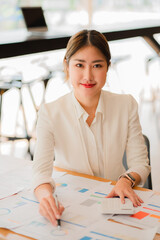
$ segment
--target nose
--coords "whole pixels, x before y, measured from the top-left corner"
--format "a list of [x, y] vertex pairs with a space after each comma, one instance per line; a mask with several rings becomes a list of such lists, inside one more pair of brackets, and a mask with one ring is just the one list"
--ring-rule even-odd
[[88, 65], [85, 69], [84, 74], [84, 78], [87, 82], [91, 82], [93, 79], [93, 75], [92, 68], [89, 66]]

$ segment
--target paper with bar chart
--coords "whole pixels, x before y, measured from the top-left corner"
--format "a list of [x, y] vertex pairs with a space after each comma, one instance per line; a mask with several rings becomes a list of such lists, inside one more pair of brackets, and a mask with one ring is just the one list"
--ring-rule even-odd
[[157, 195], [155, 192], [148, 200], [148, 201], [143, 204], [139, 207], [134, 210], [136, 210], [135, 214], [128, 216], [117, 216], [113, 217], [114, 220], [122, 222], [128, 224], [138, 227], [146, 228], [158, 226], [157, 232], [160, 233], [160, 195]]
[[[156, 229], [150, 227], [143, 230], [133, 228], [126, 226], [121, 227], [120, 224], [108, 221], [113, 215], [102, 215], [100, 209], [102, 199], [112, 190], [113, 186], [108, 182], [102, 182], [85, 178], [74, 176], [68, 174], [64, 174], [55, 178], [56, 186], [56, 193], [60, 202], [65, 206], [65, 210], [61, 218], [61, 231], [57, 230], [57, 228], [53, 226], [38, 213], [39, 204], [32, 191], [27, 189], [13, 196], [0, 201], [0, 227], [6, 227], [18, 233], [38, 239], [56, 240], [60, 239], [67, 240], [92, 240], [115, 239], [120, 240], [125, 239], [136, 240], [140, 240], [142, 235], [146, 237], [145, 239], [152, 239], [156, 232]], [[150, 204], [156, 204], [156, 200], [148, 202]], [[140, 212], [137, 218], [141, 218]], [[154, 206], [146, 205], [148, 208]], [[157, 220], [155, 216], [152, 216], [152, 218]], [[144, 209], [144, 212], [149, 210]], [[130, 233], [131, 230], [132, 236]]]

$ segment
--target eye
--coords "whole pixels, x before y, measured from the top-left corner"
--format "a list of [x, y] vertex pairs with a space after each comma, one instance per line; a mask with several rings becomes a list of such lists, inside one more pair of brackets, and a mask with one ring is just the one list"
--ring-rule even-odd
[[77, 66], [76, 67], [80, 68], [84, 66], [80, 63], [79, 63], [75, 65]]
[[103, 66], [100, 64], [96, 64], [92, 67], [97, 68], [101, 68]]

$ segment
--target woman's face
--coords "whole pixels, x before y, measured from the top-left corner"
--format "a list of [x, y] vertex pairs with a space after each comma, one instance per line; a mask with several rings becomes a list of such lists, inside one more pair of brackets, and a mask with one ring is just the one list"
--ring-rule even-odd
[[74, 89], [74, 93], [77, 99], [79, 99], [79, 100], [83, 97], [88, 98], [99, 97], [100, 95], [101, 90], [103, 87], [106, 81], [106, 76], [108, 68], [107, 63], [105, 57], [98, 48], [97, 48], [93, 46], [85, 46], [76, 52], [71, 58], [69, 62], [68, 70], [69, 78]]

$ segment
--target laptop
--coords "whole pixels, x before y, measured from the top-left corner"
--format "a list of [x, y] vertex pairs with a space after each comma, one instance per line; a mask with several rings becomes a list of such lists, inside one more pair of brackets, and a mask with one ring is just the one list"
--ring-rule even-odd
[[24, 19], [26, 27], [28, 31], [28, 32], [33, 33], [42, 34], [48, 32], [48, 29], [46, 21], [44, 16], [43, 9], [39, 6], [37, 7], [21, 7], [22, 12]]

